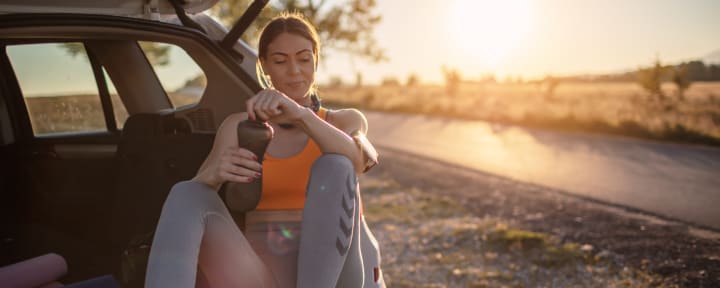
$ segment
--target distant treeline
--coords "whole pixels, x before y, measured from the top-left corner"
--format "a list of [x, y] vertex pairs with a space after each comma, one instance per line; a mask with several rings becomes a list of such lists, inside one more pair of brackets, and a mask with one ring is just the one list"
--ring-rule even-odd
[[[676, 65], [663, 65], [664, 71], [671, 71], [674, 69], [684, 70], [686, 79], [693, 82], [700, 81], [720, 81], [720, 64], [713, 64], [707, 65], [701, 61], [697, 60], [697, 61], [684, 62]], [[560, 80], [565, 81], [597, 81], [620, 82], [633, 82], [638, 80], [640, 70], [645, 69], [642, 66], [639, 70], [624, 73], [600, 75], [577, 76], [563, 77], [559, 77]], [[671, 73], [664, 73], [663, 78], [664, 81], [671, 81], [672, 75]]]

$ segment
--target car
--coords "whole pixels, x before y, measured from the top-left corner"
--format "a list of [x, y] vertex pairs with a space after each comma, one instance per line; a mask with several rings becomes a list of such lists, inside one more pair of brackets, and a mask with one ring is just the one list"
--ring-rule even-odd
[[216, 0], [178, 1], [133, 0], [117, 1], [35, 1], [9, 0], [0, 2], [0, 115], [0, 208], [1, 218], [0, 267], [46, 253], [57, 253], [66, 259], [69, 271], [63, 281], [72, 282], [110, 274], [123, 283], [142, 282], [143, 267], [135, 267], [134, 249], [145, 249], [158, 220], [163, 202], [174, 183], [192, 178], [211, 148], [217, 127], [229, 114], [245, 110], [244, 102], [261, 89], [255, 74], [256, 52], [239, 38], [243, 31], [254, 19], [267, 1], [255, 1], [230, 31], [202, 12], [215, 4]]

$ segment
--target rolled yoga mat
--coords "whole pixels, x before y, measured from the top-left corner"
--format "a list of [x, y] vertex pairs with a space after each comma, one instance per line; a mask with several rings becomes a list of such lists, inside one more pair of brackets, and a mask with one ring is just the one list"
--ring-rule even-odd
[[13, 288], [42, 287], [57, 287], [52, 285], [61, 277], [67, 273], [67, 263], [63, 257], [54, 253], [51, 253], [40, 256], [2, 267], [0, 267], [0, 283], [2, 283], [2, 287]]

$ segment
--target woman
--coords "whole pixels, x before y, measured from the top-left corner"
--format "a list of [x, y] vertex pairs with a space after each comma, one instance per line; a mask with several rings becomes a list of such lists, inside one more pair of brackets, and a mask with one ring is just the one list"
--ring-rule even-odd
[[[286, 14], [275, 18], [264, 28], [259, 41], [259, 72], [270, 86], [246, 101], [246, 112], [229, 115], [220, 126], [212, 149], [194, 179], [176, 184], [166, 200], [154, 239], [147, 270], [146, 287], [192, 287], [196, 285], [216, 287], [356, 287], [382, 285], [377, 251], [367, 248], [377, 244], [362, 220], [355, 171], [364, 171], [376, 163], [372, 147], [363, 136], [367, 130], [366, 118], [357, 110], [349, 109], [330, 111], [320, 106], [314, 93], [315, 77], [320, 47], [315, 29], [303, 17], [296, 14]], [[224, 182], [248, 182], [259, 178], [263, 181], [262, 197], [255, 211], [248, 212], [245, 233], [239, 230], [217, 193]], [[236, 125], [247, 119], [267, 120], [276, 131], [264, 157], [263, 167], [258, 161], [258, 155], [237, 146]]]

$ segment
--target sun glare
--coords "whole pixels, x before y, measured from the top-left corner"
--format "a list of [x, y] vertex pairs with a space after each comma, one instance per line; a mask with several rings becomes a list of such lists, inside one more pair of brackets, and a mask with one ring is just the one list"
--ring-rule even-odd
[[495, 69], [506, 57], [511, 56], [512, 50], [516, 48], [529, 33], [531, 12], [529, 0], [455, 0], [451, 9], [450, 30], [456, 46], [462, 49], [462, 53], [466, 53], [470, 58], [489, 69]]

